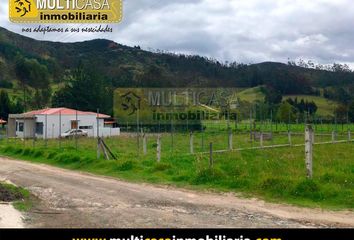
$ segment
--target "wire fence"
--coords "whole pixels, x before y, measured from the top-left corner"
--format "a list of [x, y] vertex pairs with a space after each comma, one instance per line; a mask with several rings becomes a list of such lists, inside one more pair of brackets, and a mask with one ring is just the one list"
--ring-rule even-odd
[[[90, 135], [90, 137], [75, 135], [69, 137], [53, 136], [48, 137], [48, 133], [39, 137], [9, 137], [6, 126], [0, 127], [0, 140], [2, 144], [16, 145], [20, 145], [26, 148], [43, 148], [63, 150], [68, 149], [91, 151], [97, 151], [97, 136], [102, 137], [112, 151], [120, 155], [139, 156], [157, 152], [157, 145], [160, 144], [160, 150], [163, 155], [180, 154], [196, 154], [201, 153], [205, 154], [209, 153], [210, 143], [212, 143], [214, 152], [240, 151], [250, 149], [278, 147], [297, 146], [304, 145], [306, 124], [293, 123], [244, 121], [232, 123], [226, 120], [217, 121], [203, 122], [200, 126], [191, 128], [190, 126], [175, 126], [163, 129], [160, 125], [160, 131], [156, 131], [157, 126], [150, 127], [141, 123], [139, 127], [122, 124], [120, 126], [120, 130], [119, 135], [115, 136], [108, 134], [104, 136], [99, 134], [99, 129], [91, 129], [95, 134]], [[352, 130], [354, 127], [354, 123], [342, 124], [332, 124], [328, 123], [316, 124], [311, 124], [314, 132], [313, 144], [327, 144], [325, 143], [352, 142]], [[22, 129], [26, 129], [25, 125]]]

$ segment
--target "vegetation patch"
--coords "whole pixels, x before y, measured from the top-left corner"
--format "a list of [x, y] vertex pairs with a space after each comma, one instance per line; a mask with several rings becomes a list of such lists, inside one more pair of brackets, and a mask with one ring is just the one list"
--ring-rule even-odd
[[28, 211], [32, 206], [32, 201], [30, 197], [30, 193], [26, 189], [22, 188], [9, 184], [0, 182], [0, 201], [7, 202], [13, 202], [14, 207], [19, 210], [22, 211]]
[[117, 170], [120, 171], [129, 171], [133, 169], [134, 168], [134, 164], [133, 161], [126, 161], [122, 163], [117, 166]]
[[[156, 149], [149, 149], [146, 155], [141, 152], [137, 155], [136, 138], [122, 136], [115, 138], [107, 138], [106, 142], [114, 154], [118, 156], [118, 160], [106, 160], [102, 157], [97, 160], [96, 139], [80, 139], [77, 150], [73, 139], [62, 140], [60, 149], [58, 142], [54, 140], [44, 141], [38, 140], [34, 148], [31, 142], [12, 139], [0, 141], [0, 154], [23, 160], [48, 164], [68, 169], [77, 170], [124, 179], [135, 182], [143, 182], [173, 185], [195, 189], [202, 189], [237, 192], [248, 196], [262, 198], [268, 201], [283, 202], [310, 207], [320, 207], [334, 209], [354, 209], [354, 195], [354, 149], [351, 143], [342, 143], [322, 145], [315, 145], [313, 159], [314, 173], [312, 181], [307, 179], [304, 157], [304, 146], [267, 149], [259, 149], [219, 153], [213, 153], [213, 165], [210, 166], [209, 154], [189, 155], [189, 134], [175, 133], [174, 138], [173, 152], [170, 134], [163, 134], [161, 138], [162, 146], [162, 154], [161, 161], [157, 162]], [[196, 152], [207, 152], [207, 142], [214, 142], [214, 150], [227, 149], [227, 138], [221, 132], [209, 134], [210, 128], [202, 134], [195, 133], [194, 139]], [[250, 133], [238, 133], [234, 135], [235, 147], [258, 146], [257, 142], [250, 142]], [[268, 144], [283, 144], [287, 142], [287, 135], [279, 135]], [[293, 144], [303, 143], [304, 139], [302, 135], [293, 135]], [[316, 141], [323, 141], [330, 140], [330, 136], [318, 136]], [[152, 145], [156, 140], [156, 136], [148, 136], [148, 143]], [[204, 148], [200, 145], [204, 141]]]

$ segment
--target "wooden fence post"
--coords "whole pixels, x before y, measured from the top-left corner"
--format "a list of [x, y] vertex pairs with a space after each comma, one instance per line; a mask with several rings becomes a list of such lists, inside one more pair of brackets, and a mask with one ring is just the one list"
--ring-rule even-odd
[[264, 146], [264, 137], [262, 131], [260, 134], [260, 147], [263, 148]]
[[336, 132], [334, 131], [332, 131], [332, 143], [335, 143], [336, 139]]
[[160, 162], [161, 160], [161, 135], [159, 134], [157, 138], [157, 162]]
[[209, 163], [209, 167], [212, 168], [213, 166], [213, 144], [211, 141], [210, 146], [210, 150]]
[[193, 154], [194, 154], [194, 135], [192, 131], [190, 133], [190, 153]]
[[313, 141], [312, 143], [313, 137], [313, 130], [311, 125], [307, 125], [306, 127], [305, 134], [305, 152], [306, 158], [305, 163], [306, 161], [307, 177], [311, 179], [312, 179], [313, 173]]
[[228, 136], [228, 147], [231, 152], [233, 149], [233, 138], [232, 129], [229, 129]]
[[352, 131], [348, 130], [348, 142], [351, 142], [351, 132]]
[[288, 142], [291, 147], [292, 145], [292, 136], [291, 131], [288, 131]]
[[143, 154], [146, 155], [147, 153], [147, 140], [146, 133], [144, 133], [143, 136]]

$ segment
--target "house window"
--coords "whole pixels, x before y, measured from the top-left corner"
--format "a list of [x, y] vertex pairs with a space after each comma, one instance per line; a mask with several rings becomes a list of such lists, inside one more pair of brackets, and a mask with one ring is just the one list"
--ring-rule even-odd
[[36, 125], [36, 134], [41, 135], [43, 135], [43, 128], [44, 126], [42, 122], [37, 122]]
[[18, 127], [18, 132], [23, 132], [24, 130], [24, 123], [23, 122], [19, 122]]
[[93, 129], [93, 126], [80, 126], [79, 129], [87, 130], [92, 129]]

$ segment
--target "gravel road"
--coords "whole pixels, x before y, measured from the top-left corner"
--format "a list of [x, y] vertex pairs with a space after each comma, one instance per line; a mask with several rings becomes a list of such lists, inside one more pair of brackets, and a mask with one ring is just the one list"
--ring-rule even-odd
[[309, 209], [280, 204], [267, 203], [256, 199], [246, 199], [230, 194], [210, 193], [179, 189], [172, 187], [130, 183], [106, 177], [97, 176], [79, 172], [65, 170], [49, 166], [8, 159], [0, 157], [0, 180], [8, 180], [20, 186], [27, 188], [39, 199], [35, 206], [29, 213], [25, 214], [25, 227], [48, 227], [52, 228], [81, 227], [99, 228], [103, 227], [118, 228], [194, 227], [199, 228], [208, 227], [277, 228], [310, 227], [354, 227], [354, 211], [323, 211], [319, 209]]

